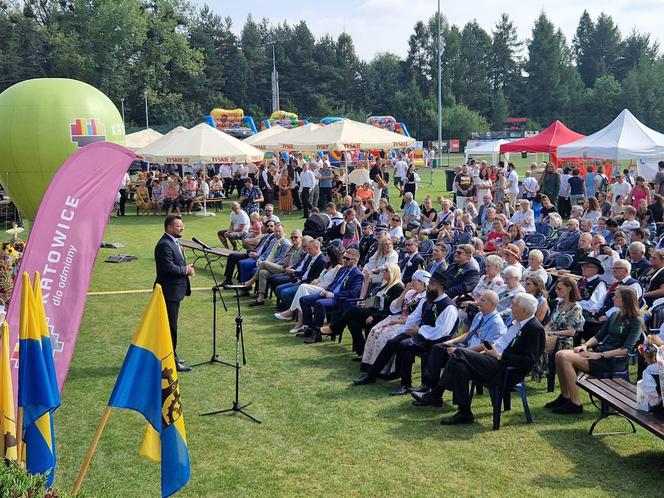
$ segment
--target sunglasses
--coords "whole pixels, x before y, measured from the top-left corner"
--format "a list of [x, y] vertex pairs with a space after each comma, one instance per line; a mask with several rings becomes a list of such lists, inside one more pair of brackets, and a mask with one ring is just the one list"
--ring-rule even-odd
[[294, 235], [289, 238], [293, 239], [298, 239], [301, 237]]
[[352, 257], [344, 256], [343, 255], [343, 260], [348, 261], [354, 260], [353, 259]]

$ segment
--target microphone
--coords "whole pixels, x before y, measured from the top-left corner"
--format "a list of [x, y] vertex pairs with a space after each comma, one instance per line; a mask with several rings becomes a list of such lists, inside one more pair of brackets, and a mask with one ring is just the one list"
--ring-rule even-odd
[[195, 237], [192, 237], [192, 240], [196, 243], [200, 245], [203, 249], [209, 250], [213, 249], [210, 246], [201, 241]]

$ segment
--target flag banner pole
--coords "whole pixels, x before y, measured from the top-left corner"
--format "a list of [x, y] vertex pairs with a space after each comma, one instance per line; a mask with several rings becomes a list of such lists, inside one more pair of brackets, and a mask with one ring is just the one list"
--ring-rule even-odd
[[23, 427], [22, 429], [23, 421], [23, 407], [19, 405], [18, 409], [17, 414], [16, 437], [17, 435], [17, 463], [22, 467], [24, 466], [23, 463], [24, 462], [22, 453], [23, 451]]
[[111, 412], [111, 407], [107, 406], [102, 416], [93, 440], [87, 453], [72, 491], [72, 495], [77, 495], [80, 490], [83, 481], [86, 475], [102, 434], [110, 416]]

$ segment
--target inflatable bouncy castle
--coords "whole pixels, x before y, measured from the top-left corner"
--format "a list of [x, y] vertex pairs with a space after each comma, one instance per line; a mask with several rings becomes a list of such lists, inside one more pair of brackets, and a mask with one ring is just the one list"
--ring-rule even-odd
[[301, 126], [308, 124], [309, 120], [300, 120], [297, 114], [280, 110], [272, 113], [269, 118], [261, 122], [261, 130], [275, 126], [280, 126], [287, 129], [295, 128]]
[[367, 119], [367, 124], [388, 130], [405, 136], [410, 137], [408, 130], [404, 123], [400, 122], [397, 122], [395, 118], [391, 116], [372, 116]]
[[204, 121], [217, 129], [237, 138], [245, 138], [258, 132], [257, 131], [253, 118], [249, 116], [245, 116], [243, 109], [234, 109], [230, 110], [224, 109], [216, 108], [211, 111], [209, 116], [204, 116]]

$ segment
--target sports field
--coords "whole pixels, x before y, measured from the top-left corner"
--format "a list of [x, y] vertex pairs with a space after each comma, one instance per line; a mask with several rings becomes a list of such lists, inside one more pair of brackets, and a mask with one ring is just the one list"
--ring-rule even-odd
[[[443, 409], [411, 407], [410, 397], [388, 397], [391, 386], [383, 382], [368, 386], [350, 386], [359, 365], [352, 361], [348, 333], [341, 344], [326, 341], [312, 346], [287, 333], [290, 324], [273, 319], [271, 306], [248, 309], [249, 298], [241, 299], [248, 365], [242, 369], [241, 402], [254, 401], [247, 411], [263, 421], [260, 426], [238, 416], [199, 417], [201, 412], [230, 407], [233, 397], [233, 369], [220, 365], [202, 366], [179, 376], [192, 466], [192, 479], [179, 496], [340, 496], [661, 496], [664, 485], [662, 470], [664, 443], [643, 430], [629, 436], [591, 437], [586, 434], [596, 412], [586, 398], [584, 415], [571, 417], [555, 416], [541, 406], [553, 397], [542, 383], [528, 382], [529, 400], [536, 424], [526, 426], [520, 401], [514, 397], [512, 410], [504, 414], [501, 431], [491, 431], [491, 406], [486, 394], [475, 399], [473, 406], [477, 421], [473, 426], [441, 427], [438, 420], [452, 412], [449, 396]], [[148, 299], [148, 293], [95, 295], [88, 298], [75, 355], [56, 418], [58, 465], [55, 486], [70, 490], [111, 391], [129, 343]], [[83, 487], [88, 496], [119, 497], [159, 497], [159, 466], [136, 456], [146, 422], [137, 413], [114, 410]], [[122, 250], [101, 249], [90, 286], [92, 292], [150, 289], [154, 278], [153, 246], [162, 234], [162, 217], [136, 217], [131, 206], [127, 218], [112, 218], [105, 239], [127, 244]], [[210, 290], [193, 293], [181, 306], [179, 353], [190, 364], [210, 358], [212, 307]], [[185, 239], [194, 236], [213, 244], [218, 229], [228, 224], [228, 206], [214, 218], [185, 217]], [[233, 362], [235, 303], [229, 292], [223, 292], [229, 312], [221, 310], [220, 358]], [[444, 192], [444, 175], [437, 169], [431, 185], [422, 185], [422, 192], [437, 196]], [[121, 264], [103, 263], [107, 256], [118, 253], [136, 255], [139, 260]], [[213, 281], [200, 265], [193, 287], [209, 289]], [[607, 420], [603, 429], [621, 430], [626, 426], [619, 420]], [[284, 220], [287, 228], [301, 227], [302, 220], [293, 215]], [[428, 173], [422, 173], [423, 183], [428, 183]], [[414, 369], [418, 383], [419, 362]]]

